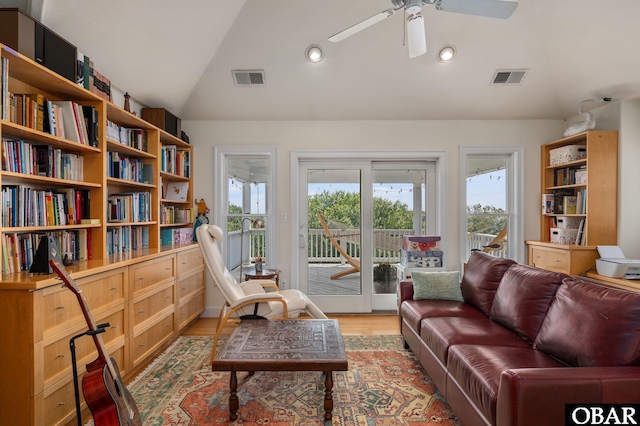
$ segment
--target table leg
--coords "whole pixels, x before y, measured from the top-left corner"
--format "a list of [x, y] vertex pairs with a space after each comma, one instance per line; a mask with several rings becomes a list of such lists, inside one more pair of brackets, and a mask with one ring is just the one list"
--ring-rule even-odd
[[239, 406], [239, 402], [237, 394], [237, 378], [236, 371], [232, 369], [230, 377], [230, 392], [229, 401], [230, 421], [233, 421], [237, 419], [237, 413]]
[[332, 371], [325, 371], [325, 390], [324, 407], [325, 411], [324, 418], [326, 420], [331, 420], [332, 418], [333, 401], [332, 396], [333, 380]]

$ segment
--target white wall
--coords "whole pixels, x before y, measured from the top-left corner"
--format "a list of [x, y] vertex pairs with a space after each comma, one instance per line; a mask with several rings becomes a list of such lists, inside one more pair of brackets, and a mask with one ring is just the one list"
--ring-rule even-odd
[[[204, 198], [211, 209], [214, 205], [213, 194], [213, 146], [278, 146], [277, 171], [278, 201], [277, 215], [286, 212], [291, 218], [289, 190], [289, 160], [291, 151], [400, 151], [404, 150], [447, 151], [446, 175], [447, 189], [451, 195], [446, 198], [445, 217], [451, 218], [445, 222], [445, 236], [450, 265], [459, 265], [459, 190], [460, 186], [459, 149], [461, 145], [507, 146], [520, 145], [525, 146], [525, 186], [529, 194], [525, 197], [525, 239], [539, 239], [540, 184], [540, 145], [560, 138], [565, 126], [562, 120], [523, 120], [519, 121], [295, 121], [291, 122], [253, 121], [183, 121], [182, 125], [195, 149], [195, 161], [194, 198]], [[290, 284], [290, 241], [288, 224], [279, 224], [279, 267], [282, 271], [281, 279]], [[210, 314], [218, 310], [222, 303], [220, 296], [212, 287], [211, 278], [207, 276], [207, 309]], [[218, 219], [209, 214], [210, 223], [217, 223]]]

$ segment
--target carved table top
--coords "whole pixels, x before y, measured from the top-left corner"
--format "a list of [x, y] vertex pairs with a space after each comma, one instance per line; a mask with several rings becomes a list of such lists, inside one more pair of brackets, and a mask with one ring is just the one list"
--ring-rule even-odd
[[212, 362], [212, 371], [346, 371], [348, 366], [343, 340], [337, 320], [303, 319], [305, 320], [245, 320], [240, 323], [229, 338], [223, 349], [217, 354]]

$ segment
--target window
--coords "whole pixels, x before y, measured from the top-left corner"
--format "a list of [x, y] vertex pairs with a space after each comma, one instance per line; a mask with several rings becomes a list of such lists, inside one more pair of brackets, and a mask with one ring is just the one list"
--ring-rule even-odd
[[522, 147], [461, 147], [461, 207], [461, 258], [466, 261], [473, 250], [480, 250], [496, 256], [521, 261], [522, 231], [522, 196], [523, 186], [521, 158]]
[[[266, 266], [277, 265], [277, 252], [276, 247], [277, 221], [273, 220], [273, 207], [276, 203], [275, 174], [276, 148], [253, 148], [215, 147], [216, 183], [214, 193], [214, 199], [223, 201], [214, 207], [214, 217], [220, 219], [215, 222], [224, 230], [226, 243], [221, 246], [227, 269], [240, 280], [239, 271], [241, 262], [244, 269], [250, 268], [257, 257], [261, 257]], [[262, 219], [265, 225], [263, 229], [253, 229], [252, 224], [257, 219]]]

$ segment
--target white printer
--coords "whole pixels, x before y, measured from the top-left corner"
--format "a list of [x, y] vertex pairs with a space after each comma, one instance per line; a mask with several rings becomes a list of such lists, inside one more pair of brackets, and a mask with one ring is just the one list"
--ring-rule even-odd
[[616, 278], [631, 279], [640, 279], [640, 260], [626, 258], [619, 246], [596, 246], [601, 259], [596, 259], [596, 270], [599, 275]]

